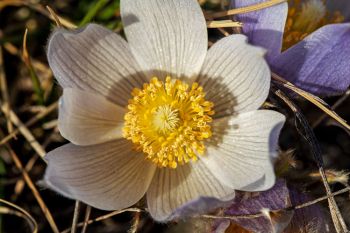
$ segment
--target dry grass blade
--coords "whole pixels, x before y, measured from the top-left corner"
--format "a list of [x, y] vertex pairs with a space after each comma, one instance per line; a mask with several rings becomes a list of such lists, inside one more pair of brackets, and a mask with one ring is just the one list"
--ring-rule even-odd
[[[340, 98], [332, 105], [331, 110], [333, 111], [345, 101], [350, 95], [350, 90], [348, 90], [344, 95]], [[326, 118], [327, 114], [321, 114], [323, 115], [319, 117], [312, 125], [313, 128], [317, 127], [322, 121]]]
[[57, 21], [58, 23], [59, 21], [62, 26], [72, 29], [77, 27], [76, 26], [68, 20], [63, 18], [56, 15], [57, 17], [57, 19], [55, 19], [54, 15], [53, 15], [45, 10], [45, 9], [42, 5], [33, 3], [29, 1], [21, 0], [1, 0], [0, 3], [0, 10], [5, 7], [8, 6], [18, 6], [16, 7], [26, 6], [33, 10], [34, 10], [49, 18], [51, 20], [55, 21], [57, 25]]
[[6, 7], [9, 6], [19, 6], [23, 5], [23, 1], [19, 0], [4, 0], [0, 1], [0, 10], [1, 10]]
[[[29, 7], [34, 10], [42, 14], [47, 17], [51, 20], [55, 21], [55, 23], [57, 19], [55, 19], [53, 15], [45, 9], [42, 5], [36, 4], [28, 4], [28, 8]], [[69, 29], [73, 29], [77, 28], [77, 26], [68, 20], [59, 16], [56, 14], [55, 14], [57, 17], [62, 26], [63, 26]], [[52, 12], [54, 12], [53, 9]]]
[[27, 49], [27, 41], [28, 29], [26, 29], [24, 34], [23, 41], [22, 59], [24, 62], [27, 68], [31, 78], [34, 91], [36, 95], [38, 104], [41, 105], [45, 104], [44, 103], [44, 92], [41, 86], [41, 84], [39, 78], [36, 73], [32, 64], [30, 56]]
[[223, 28], [230, 27], [228, 28], [235, 27], [242, 27], [243, 25], [243, 23], [230, 20], [222, 20], [220, 21], [207, 21], [207, 28]]
[[45, 161], [44, 157], [46, 153], [44, 149], [42, 147], [37, 141], [29, 129], [24, 125], [13, 111], [5, 112], [8, 110], [2, 105], [1, 104], [1, 109], [4, 113], [5, 114], [9, 114], [10, 119], [13, 124], [16, 125], [21, 133], [31, 146], [41, 158]]
[[[16, 198], [23, 190], [25, 184], [23, 179], [19, 179], [16, 183], [15, 188], [15, 192], [13, 196], [13, 198]], [[25, 166], [25, 171], [29, 173], [29, 172], [34, 166], [39, 157], [35, 153], [30, 159]], [[56, 132], [52, 132], [45, 140], [43, 144], [42, 145], [43, 148], [47, 148], [45, 147], [50, 143], [52, 139], [52, 135], [56, 134], [54, 133]]]
[[[4, 67], [3, 62], [3, 57], [2, 48], [0, 45], [0, 82], [1, 94], [4, 106], [8, 113], [10, 109], [9, 95], [8, 92], [7, 84]], [[8, 132], [11, 133], [13, 130], [13, 125], [9, 119], [9, 118], [8, 114], [5, 114]]]
[[7, 145], [7, 149], [8, 149], [13, 160], [16, 166], [22, 173], [24, 179], [26, 183], [32, 192], [37, 201], [52, 229], [54, 233], [59, 233], [59, 231], [55, 222], [50, 212], [45, 203], [41, 197], [37, 189], [33, 183], [29, 175], [25, 170], [21, 162], [15, 152], [8, 146]]
[[56, 110], [58, 106], [58, 102], [55, 102], [49, 106], [43, 111], [39, 113], [28, 121], [27, 123], [19, 125], [17, 125], [18, 128], [16, 129], [11, 133], [3, 138], [0, 142], [0, 146], [4, 145], [5, 144], [10, 140], [15, 137], [18, 133], [22, 131], [36, 123], [40, 120], [45, 117], [49, 114]]
[[[89, 225], [90, 224], [97, 222], [102, 221], [104, 220], [120, 214], [122, 213], [129, 212], [143, 212], [144, 210], [137, 208], [128, 208], [126, 209], [121, 210], [117, 211], [114, 211], [107, 214], [99, 217], [92, 220], [88, 220], [87, 222], [81, 222], [77, 224], [77, 227], [81, 227], [85, 224]], [[61, 232], [62, 233], [69, 233], [71, 229], [72, 228], [68, 228]]]
[[80, 201], [76, 201], [75, 204], [74, 213], [72, 223], [71, 229], [71, 233], [76, 233], [78, 220], [79, 220], [79, 217], [81, 205]]
[[322, 156], [320, 146], [315, 136], [311, 127], [299, 109], [290, 99], [287, 95], [280, 90], [275, 90], [275, 88], [271, 88], [273, 89], [276, 96], [277, 96], [287, 104], [294, 113], [296, 118], [296, 126], [299, 133], [307, 141], [310, 146], [311, 151], [318, 167], [320, 175], [328, 196], [330, 196], [328, 200], [329, 204], [329, 207], [335, 228], [336, 228], [337, 232], [348, 232], [346, 224], [344, 220], [336, 202], [333, 196], [331, 196], [331, 190], [328, 182], [324, 168]]
[[346, 123], [346, 121], [339, 116], [326, 105], [322, 100], [315, 96], [305, 91], [298, 88], [291, 83], [274, 73], [272, 73], [272, 78], [284, 87], [285, 87], [296, 93], [315, 105], [323, 111], [328, 115], [338, 122], [348, 130], [350, 130], [350, 126]]
[[234, 15], [239, 14], [241, 14], [255, 11], [263, 9], [286, 2], [288, 1], [286, 0], [271, 0], [269, 1], [268, 1], [260, 3], [245, 7], [228, 10], [229, 11], [218, 12], [208, 15], [206, 15], [206, 18], [217, 18]]
[[24, 218], [28, 223], [29, 224], [32, 231], [32, 233], [37, 233], [38, 231], [38, 225], [36, 221], [27, 211], [20, 207], [12, 203], [2, 199], [0, 199], [0, 203], [2, 203], [12, 207], [12, 208], [16, 210], [12, 210], [2, 206], [0, 208], [0, 213], [3, 214], [10, 214], [15, 215], [19, 217]]
[[[13, 199], [16, 199], [22, 192], [24, 188], [25, 183], [23, 179], [20, 179], [16, 182], [14, 190], [14, 194], [12, 196]], [[37, 161], [39, 157], [36, 155], [35, 155], [31, 157], [31, 158], [28, 162], [25, 167], [25, 170], [28, 172], [32, 169], [36, 161]]]
[[128, 233], [136, 233], [138, 229], [140, 221], [140, 216], [141, 216], [140, 212], [136, 212], [134, 215], [133, 223], [131, 227], [128, 231]]
[[48, 10], [52, 18], [55, 22], [57, 27], [62, 27], [62, 23], [61, 23], [59, 18], [55, 12], [48, 6], [45, 7], [48, 9]]
[[91, 210], [91, 206], [87, 205], [86, 208], [84, 220], [81, 233], [85, 233], [87, 229], [88, 225], [89, 217], [90, 219]]

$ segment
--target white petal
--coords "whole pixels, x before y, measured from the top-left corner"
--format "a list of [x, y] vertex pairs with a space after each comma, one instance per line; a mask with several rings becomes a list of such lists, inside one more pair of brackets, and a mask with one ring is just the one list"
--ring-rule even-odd
[[149, 74], [162, 78], [166, 75], [176, 76], [178, 78], [188, 78], [198, 74], [206, 54], [208, 41], [206, 23], [201, 8], [196, 0], [121, 0], [121, 14], [126, 36], [135, 57], [144, 70], [151, 70]]
[[259, 110], [241, 114], [237, 116], [227, 117], [215, 120], [212, 127], [213, 133], [211, 140], [208, 144], [206, 156], [201, 157], [201, 159], [216, 177], [226, 185], [238, 190], [251, 191], [260, 191], [268, 189], [273, 186], [275, 179], [272, 160], [276, 155], [278, 139], [279, 133], [285, 121], [285, 117], [278, 112], [266, 110]]
[[207, 93], [206, 98], [214, 103], [214, 109], [216, 113], [215, 117], [220, 117], [229, 115], [233, 113], [247, 112], [258, 109], [266, 99], [268, 95], [270, 84], [270, 72], [267, 64], [263, 56], [264, 50], [260, 48], [248, 45], [246, 42], [246, 37], [242, 35], [231, 35], [220, 40], [213, 45], [209, 50], [203, 66], [198, 81], [204, 88]]
[[104, 97], [93, 93], [70, 88], [65, 88], [63, 91], [63, 95], [60, 101], [59, 110], [58, 127], [63, 137], [67, 139], [71, 142], [77, 145], [89, 145], [96, 144], [117, 139], [122, 137], [122, 128], [124, 120], [123, 120], [125, 109], [112, 103]]
[[153, 218], [158, 221], [165, 221], [171, 219], [177, 215], [175, 211], [191, 201], [197, 200], [201, 197], [213, 197], [225, 201], [231, 200], [234, 196], [234, 190], [224, 185], [213, 175], [211, 171], [207, 169], [205, 165], [200, 160], [196, 162], [184, 165], [180, 165], [175, 169], [158, 169], [155, 175], [147, 193], [147, 199], [149, 211]]
[[89, 24], [84, 28], [73, 31], [69, 31], [61, 29], [54, 32], [49, 41], [47, 54], [49, 63], [52, 70], [60, 85], [64, 87], [77, 88], [84, 90], [90, 90], [107, 97], [114, 102], [123, 106], [127, 104], [127, 100], [131, 97], [130, 93], [134, 87], [141, 87], [144, 82], [145, 78], [132, 55], [129, 47], [125, 40], [113, 32], [101, 26], [93, 24]]
[[145, 156], [132, 150], [132, 145], [127, 140], [120, 140], [92, 146], [77, 146], [72, 144], [68, 144], [48, 153], [45, 157], [49, 163], [45, 173], [44, 182], [52, 189], [69, 198], [80, 200], [94, 207], [105, 210], [115, 210], [125, 208], [134, 204], [143, 197], [153, 177], [156, 168], [154, 164], [145, 160]]

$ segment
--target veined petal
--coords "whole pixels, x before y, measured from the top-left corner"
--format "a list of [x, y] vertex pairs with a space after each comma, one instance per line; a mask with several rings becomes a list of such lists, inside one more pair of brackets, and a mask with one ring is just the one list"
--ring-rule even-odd
[[126, 105], [128, 100], [131, 96], [132, 89], [136, 87], [141, 87], [145, 80], [144, 74], [140, 72], [140, 68], [131, 53], [128, 45], [125, 40], [115, 33], [101, 26], [94, 24], [90, 24], [85, 27], [74, 31], [69, 31], [61, 29], [56, 30], [52, 35], [49, 40], [47, 55], [50, 66], [57, 80], [63, 88], [75, 88], [96, 93], [106, 97], [113, 102], [122, 106]]
[[144, 70], [149, 70], [150, 76], [156, 76], [163, 79], [165, 75], [170, 75], [174, 78], [190, 78], [198, 73], [201, 67], [206, 54], [208, 41], [206, 23], [201, 8], [196, 0], [121, 0], [121, 11], [122, 19], [126, 36], [135, 57]]
[[121, 138], [121, 140], [90, 146], [77, 146], [73, 144], [68, 144], [58, 148], [48, 153], [45, 157], [49, 163], [45, 174], [44, 181], [48, 187], [69, 198], [80, 200], [94, 207], [105, 210], [115, 210], [128, 207], [140, 200], [145, 193], [150, 183], [155, 171], [156, 167], [153, 163], [146, 161], [144, 156], [134, 151], [132, 145], [127, 141]]
[[117, 139], [122, 137], [122, 128], [124, 120], [125, 109], [112, 103], [106, 98], [91, 92], [82, 91], [78, 89], [66, 88], [63, 91], [63, 95], [60, 100], [59, 110], [58, 127], [63, 137], [67, 139], [71, 142], [77, 145], [89, 145], [96, 144]]
[[349, 87], [350, 83], [350, 23], [344, 24], [336, 24], [324, 26], [307, 37], [302, 41], [284, 52], [273, 60], [271, 64], [273, 71], [303, 89], [317, 95], [326, 96], [334, 95], [343, 93]]
[[272, 163], [272, 159], [276, 154], [279, 133], [285, 120], [284, 116], [278, 112], [266, 110], [259, 110], [219, 119], [214, 121], [212, 127], [213, 135], [208, 144], [206, 156], [201, 157], [201, 159], [216, 178], [226, 185], [237, 190], [250, 191], [261, 191], [271, 188], [275, 181], [275, 177]]
[[270, 72], [267, 64], [263, 57], [265, 51], [260, 48], [248, 45], [246, 41], [246, 37], [242, 35], [231, 35], [220, 40], [213, 45], [209, 50], [199, 77], [197, 80], [203, 87], [206, 93], [206, 98], [210, 101], [214, 103], [215, 117], [221, 117], [237, 113], [246, 112], [258, 109], [266, 99], [268, 95], [270, 84]]
[[[283, 180], [278, 180], [274, 186], [270, 189], [264, 192], [260, 192], [256, 195], [248, 197], [244, 194], [236, 196], [231, 206], [223, 211], [227, 215], [246, 215], [259, 213], [263, 209], [267, 209], [272, 211], [279, 210], [287, 208], [291, 205], [290, 200], [289, 191], [285, 181]], [[288, 225], [293, 215], [293, 211], [280, 211], [277, 216], [275, 215], [270, 218], [263, 216], [254, 218], [244, 219], [236, 219], [232, 221], [245, 229], [250, 232], [267, 232], [272, 233], [285, 232], [283, 231]], [[298, 233], [298, 230], [293, 231]]]
[[166, 221], [180, 217], [186, 217], [191, 214], [200, 214], [216, 208], [221, 204], [222, 206], [227, 201], [231, 200], [234, 196], [234, 190], [222, 184], [202, 162], [199, 159], [197, 162], [179, 166], [175, 169], [158, 169], [151, 184], [147, 193], [147, 199], [149, 211], [153, 218], [158, 221]]
[[[269, 60], [273, 58], [281, 53], [282, 43], [283, 34], [288, 12], [288, 3], [286, 2], [268, 8], [247, 13], [237, 15], [237, 20], [243, 23], [243, 33], [248, 36], [250, 43], [256, 45], [260, 46], [267, 49], [267, 59]], [[264, 2], [267, 0], [231, 0], [231, 4], [232, 8], [237, 8], [244, 7]]]

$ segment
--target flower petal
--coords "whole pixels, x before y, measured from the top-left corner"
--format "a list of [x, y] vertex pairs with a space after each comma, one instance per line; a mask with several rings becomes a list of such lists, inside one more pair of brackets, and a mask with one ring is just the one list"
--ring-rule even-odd
[[68, 144], [49, 152], [46, 156], [48, 163], [44, 179], [45, 184], [55, 191], [69, 198], [80, 200], [96, 208], [107, 210], [113, 210], [125, 208], [134, 204], [143, 197], [150, 183], [156, 168], [154, 164], [145, 160], [144, 156], [132, 150], [132, 145], [127, 141], [121, 138], [121, 140], [90, 146], [77, 146], [72, 144]]
[[317, 95], [328, 96], [342, 93], [350, 86], [350, 24], [334, 24], [325, 26], [313, 33], [297, 44], [281, 54], [271, 64], [274, 71], [286, 79], [303, 89]]
[[270, 84], [270, 72], [267, 64], [263, 57], [264, 51], [260, 48], [251, 46], [246, 43], [246, 37], [242, 35], [232, 35], [222, 39], [213, 45], [209, 50], [199, 77], [198, 81], [203, 87], [207, 94], [206, 98], [214, 103], [214, 109], [216, 113], [214, 117], [220, 117], [229, 115], [236, 113], [245, 112], [258, 109], [268, 96]]
[[69, 31], [61, 29], [56, 30], [52, 35], [49, 41], [47, 55], [50, 66], [55, 76], [62, 87], [67, 88], [77, 88], [82, 90], [91, 91], [107, 97], [114, 102], [123, 106], [127, 104], [127, 100], [131, 97], [131, 92], [134, 87], [141, 87], [145, 79], [144, 74], [139, 72], [141, 71], [131, 53], [128, 45], [125, 40], [113, 32], [101, 26], [93, 24], [90, 24], [83, 28], [73, 31]]
[[113, 140], [122, 137], [122, 129], [125, 110], [121, 107], [110, 102], [104, 97], [88, 92], [70, 88], [65, 88], [63, 91], [63, 95], [60, 100], [59, 111], [58, 127], [63, 137], [77, 145], [91, 145]]
[[[288, 12], [288, 3], [286, 2], [268, 8], [247, 13], [237, 15], [237, 20], [243, 23], [243, 33], [248, 36], [250, 43], [256, 45], [263, 47], [267, 50], [267, 59], [269, 60], [274, 57], [280, 54], [282, 46], [282, 40], [283, 34]], [[264, 2], [267, 0], [231, 0], [232, 8], [237, 8], [244, 7]]]
[[201, 67], [206, 54], [208, 41], [206, 23], [201, 8], [196, 0], [121, 0], [121, 14], [126, 36], [131, 47], [135, 57], [144, 70], [149, 70], [151, 75], [162, 78], [166, 75], [174, 75], [173, 78], [190, 78], [198, 73]]
[[[283, 180], [278, 180], [274, 186], [269, 190], [247, 197], [247, 194], [237, 195], [234, 200], [231, 206], [223, 211], [225, 214], [230, 216], [245, 215], [260, 213], [264, 209], [270, 211], [277, 211], [278, 214], [269, 217], [263, 216], [254, 218], [240, 219], [239, 218], [232, 220], [234, 222], [250, 232], [275, 232], [273, 233], [282, 232], [288, 225], [293, 215], [293, 211], [283, 212], [285, 211], [278, 211], [279, 210], [284, 209], [290, 207], [290, 202], [289, 191], [285, 181]], [[278, 232], [277, 229], [282, 229]]]
[[199, 159], [197, 162], [191, 163], [184, 165], [180, 165], [175, 169], [158, 169], [151, 184], [147, 193], [147, 199], [149, 211], [153, 218], [158, 221], [167, 221], [175, 218], [184, 217], [195, 214], [201, 214], [214, 209], [228, 201], [234, 197], [234, 190], [224, 185], [217, 179], [213, 175]]
[[250, 191], [262, 191], [271, 188], [275, 181], [275, 177], [272, 163], [272, 159], [276, 154], [279, 133], [285, 120], [284, 116], [278, 112], [266, 110], [258, 110], [230, 117], [215, 120], [212, 127], [213, 135], [207, 147], [207, 156], [200, 157], [216, 178], [226, 185], [237, 190]]

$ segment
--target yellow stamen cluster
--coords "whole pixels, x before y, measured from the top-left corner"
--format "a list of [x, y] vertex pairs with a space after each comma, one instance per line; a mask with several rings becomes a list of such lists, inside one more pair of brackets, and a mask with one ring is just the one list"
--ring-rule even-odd
[[125, 124], [123, 130], [123, 136], [134, 143], [138, 149], [144, 152], [149, 160], [162, 167], [176, 168], [178, 164], [183, 164], [197, 160], [197, 155], [203, 154], [205, 150], [203, 142], [204, 139], [211, 137], [211, 128], [209, 124], [212, 120], [211, 116], [214, 114], [213, 107], [213, 103], [205, 100], [205, 95], [202, 88], [197, 83], [193, 83], [191, 87], [187, 84], [179, 80], [174, 80], [169, 77], [163, 82], [154, 77], [149, 83], [143, 85], [143, 89], [134, 89], [132, 92], [133, 98], [129, 100], [128, 111], [125, 116]]
[[326, 7], [324, 1], [320, 0], [289, 0], [290, 4], [286, 26], [284, 31], [283, 50], [285, 50], [302, 40], [308, 35], [317, 29], [327, 24], [338, 23], [343, 22], [344, 18], [341, 13], [337, 11], [332, 13], [328, 12]]

